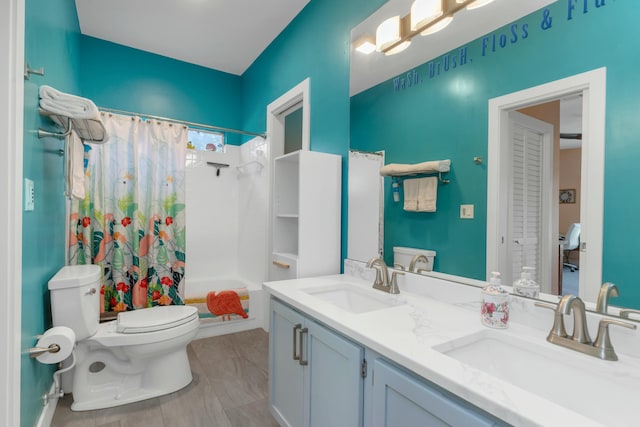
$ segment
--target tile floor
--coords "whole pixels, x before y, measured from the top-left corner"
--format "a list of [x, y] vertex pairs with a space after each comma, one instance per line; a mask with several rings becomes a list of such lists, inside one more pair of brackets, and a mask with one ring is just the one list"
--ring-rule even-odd
[[74, 412], [70, 410], [71, 395], [67, 395], [59, 402], [51, 427], [125, 427], [142, 426], [165, 427], [278, 427], [268, 408], [268, 334], [261, 329], [254, 330], [194, 341], [187, 347], [193, 376], [192, 384], [183, 389], [171, 394], [119, 407], [92, 411]]

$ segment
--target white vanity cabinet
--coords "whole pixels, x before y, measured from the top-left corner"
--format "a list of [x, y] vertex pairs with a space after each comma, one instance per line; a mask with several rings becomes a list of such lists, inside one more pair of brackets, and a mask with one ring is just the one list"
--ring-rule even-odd
[[271, 323], [269, 350], [269, 401], [271, 412], [282, 427], [405, 427], [409, 426], [430, 427], [450, 426], [459, 427], [494, 427], [507, 425], [474, 406], [400, 367], [395, 365], [379, 354], [324, 326], [300, 312], [272, 297], [270, 312]]
[[341, 156], [313, 151], [301, 150], [278, 157], [274, 161], [272, 221], [273, 229], [269, 280], [281, 280], [340, 273], [341, 196]]
[[485, 427], [502, 426], [500, 422], [472, 407], [465, 402], [440, 390], [428, 383], [391, 364], [383, 358], [373, 358], [372, 375], [374, 379], [370, 396], [370, 414], [371, 420], [368, 424], [372, 427], [435, 426]]
[[364, 354], [364, 349], [278, 301], [271, 299], [271, 322], [269, 352], [269, 402], [272, 413], [282, 427], [354, 427], [363, 425], [363, 380], [361, 373]]

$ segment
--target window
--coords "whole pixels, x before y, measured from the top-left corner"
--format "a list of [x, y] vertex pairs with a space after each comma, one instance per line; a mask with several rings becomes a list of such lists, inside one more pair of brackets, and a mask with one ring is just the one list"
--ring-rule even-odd
[[225, 152], [225, 137], [224, 133], [220, 132], [209, 131], [194, 129], [189, 129], [188, 134], [188, 148], [200, 151], [212, 151]]

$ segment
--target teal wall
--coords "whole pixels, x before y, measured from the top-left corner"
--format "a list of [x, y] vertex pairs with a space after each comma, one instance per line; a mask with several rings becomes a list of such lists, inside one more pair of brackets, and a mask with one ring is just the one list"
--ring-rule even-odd
[[[640, 234], [640, 222], [630, 219], [630, 213], [640, 209], [635, 183], [640, 179], [640, 123], [638, 119], [640, 92], [638, 77], [640, 58], [635, 45], [640, 36], [640, 5], [633, 2], [607, 1], [597, 9], [594, 2], [561, 0], [548, 7], [552, 27], [543, 30], [544, 9], [517, 21], [517, 39], [514, 43], [510, 25], [491, 33], [484, 57], [482, 37], [466, 45], [467, 62], [431, 78], [429, 63], [416, 68], [420, 80], [417, 85], [395, 92], [393, 78], [351, 98], [351, 148], [371, 151], [386, 149], [386, 163], [414, 163], [422, 160], [446, 158], [452, 159], [451, 184], [438, 186], [437, 213], [404, 213], [401, 203], [394, 203], [388, 190], [385, 202], [385, 253], [390, 260], [393, 245], [420, 247], [436, 250], [435, 270], [478, 279], [485, 279], [487, 165], [474, 165], [473, 156], [487, 157], [488, 99], [597, 68], [607, 66], [604, 240], [602, 280], [616, 283], [622, 292], [613, 304], [640, 308], [640, 285], [630, 264], [640, 257], [637, 239]], [[459, 204], [475, 204], [475, 220], [459, 220]], [[494, 33], [498, 42], [503, 33], [506, 37], [506, 46], [492, 51], [491, 44]], [[576, 4], [569, 20], [570, 4]], [[459, 59], [459, 49], [450, 52]], [[435, 60], [444, 65], [444, 56]]]
[[266, 106], [306, 78], [310, 78], [310, 98], [311, 104], [310, 127], [310, 144], [312, 150], [343, 155], [343, 199], [342, 220], [343, 226], [342, 253], [346, 256], [346, 169], [349, 141], [349, 80], [350, 30], [381, 6], [385, 1], [351, 0], [347, 2], [340, 0], [311, 0], [292, 22], [260, 56], [243, 75], [243, 127], [247, 129], [266, 129]]
[[53, 366], [41, 364], [25, 355], [25, 351], [36, 343], [36, 336], [51, 326], [51, 322], [47, 282], [64, 263], [65, 231], [65, 215], [63, 161], [57, 152], [63, 146], [60, 140], [52, 138], [39, 140], [34, 132], [41, 126], [50, 126], [48, 119], [41, 118], [38, 113], [38, 89], [40, 85], [47, 84], [67, 92], [78, 93], [78, 47], [79, 29], [74, 3], [67, 0], [26, 0], [25, 59], [32, 68], [44, 67], [46, 76], [32, 76], [30, 80], [25, 80], [23, 161], [24, 177], [31, 179], [35, 182], [35, 211], [23, 212], [22, 295], [22, 349], [23, 353], [21, 367], [21, 426], [31, 426], [35, 424], [43, 407], [42, 395], [49, 390], [52, 383]]
[[[640, 203], [629, 183], [639, 181], [640, 124], [636, 118], [640, 87], [636, 78], [640, 57], [628, 46], [640, 37], [640, 7], [630, 2], [609, 1], [600, 9], [590, 6], [588, 14], [577, 13], [571, 21], [567, 20], [567, 2], [562, 0], [549, 7], [554, 19], [552, 29], [540, 29], [541, 11], [517, 22], [529, 24], [529, 36], [483, 57], [481, 39], [468, 44], [469, 63], [396, 94], [390, 81], [354, 97], [349, 105], [349, 30], [383, 4], [384, 0], [313, 0], [242, 76], [238, 77], [80, 35], [73, 3], [62, 0], [27, 0], [26, 58], [33, 67], [45, 66], [46, 77], [33, 77], [25, 86], [24, 175], [36, 182], [36, 211], [23, 213], [23, 350], [35, 344], [34, 336], [50, 326], [47, 281], [64, 262], [64, 211], [62, 159], [56, 154], [62, 143], [55, 140], [39, 141], [32, 132], [45, 122], [37, 113], [37, 88], [41, 83], [94, 99], [97, 105], [216, 125], [262, 132], [266, 129], [266, 106], [305, 78], [311, 79], [311, 149], [343, 155], [345, 161], [348, 147], [366, 150], [387, 149], [387, 162], [409, 162], [425, 158], [452, 158], [451, 184], [439, 187], [438, 212], [432, 215], [408, 215], [388, 201], [387, 225], [408, 224], [388, 233], [404, 233], [402, 245], [416, 245], [409, 239], [415, 234], [430, 248], [437, 250], [436, 265], [439, 270], [457, 268], [458, 274], [483, 279], [485, 259], [486, 165], [476, 167], [471, 159], [476, 155], [486, 158], [487, 99], [602, 66], [608, 66], [604, 278], [621, 286], [620, 305], [638, 306], [640, 287], [635, 286], [628, 263], [640, 254], [634, 238], [640, 234], [640, 224], [629, 222], [626, 216]], [[33, 426], [43, 406], [40, 397], [51, 385], [51, 368], [25, 358], [22, 363], [21, 416], [23, 426]], [[476, 204], [476, 220], [463, 222], [457, 219], [459, 203]], [[346, 178], [343, 190], [343, 224], [346, 224]], [[346, 225], [343, 225], [343, 253], [346, 253]], [[426, 76], [427, 65], [417, 69]]]
[[[41, 118], [38, 113], [38, 87], [44, 83], [63, 91], [91, 98], [98, 106], [150, 114], [205, 124], [234, 128], [241, 127], [241, 78], [236, 76], [81, 35], [73, 2], [62, 0], [28, 0], [26, 6], [25, 57], [33, 68], [45, 67], [45, 77], [34, 76], [25, 82], [24, 141], [24, 176], [35, 181], [36, 210], [23, 213], [22, 350], [27, 349], [35, 344], [35, 336], [51, 326], [50, 306], [47, 282], [65, 262], [65, 210], [63, 160], [57, 153], [62, 146], [61, 140], [50, 138], [39, 140], [34, 131], [40, 127], [52, 128], [48, 119]], [[43, 404], [41, 397], [51, 387], [53, 368], [23, 356], [21, 367], [21, 425], [34, 426], [42, 410]], [[234, 144], [241, 142], [238, 134], [227, 134], [227, 143]]]
[[[241, 95], [241, 78], [237, 76], [86, 36], [81, 36], [80, 45], [81, 64], [80, 86], [83, 96], [90, 98], [100, 107], [110, 108], [153, 115], [204, 124], [236, 129], [241, 127], [242, 100]], [[240, 143], [240, 136], [229, 133], [227, 137], [227, 143], [234, 144]], [[255, 133], [265, 131], [264, 127], [255, 129]]]

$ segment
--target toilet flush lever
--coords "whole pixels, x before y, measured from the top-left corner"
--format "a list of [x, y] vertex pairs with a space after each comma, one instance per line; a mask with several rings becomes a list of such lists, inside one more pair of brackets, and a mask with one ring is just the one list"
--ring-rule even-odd
[[97, 291], [96, 288], [90, 288], [86, 293], [85, 291], [85, 295], [92, 295], [96, 294]]

